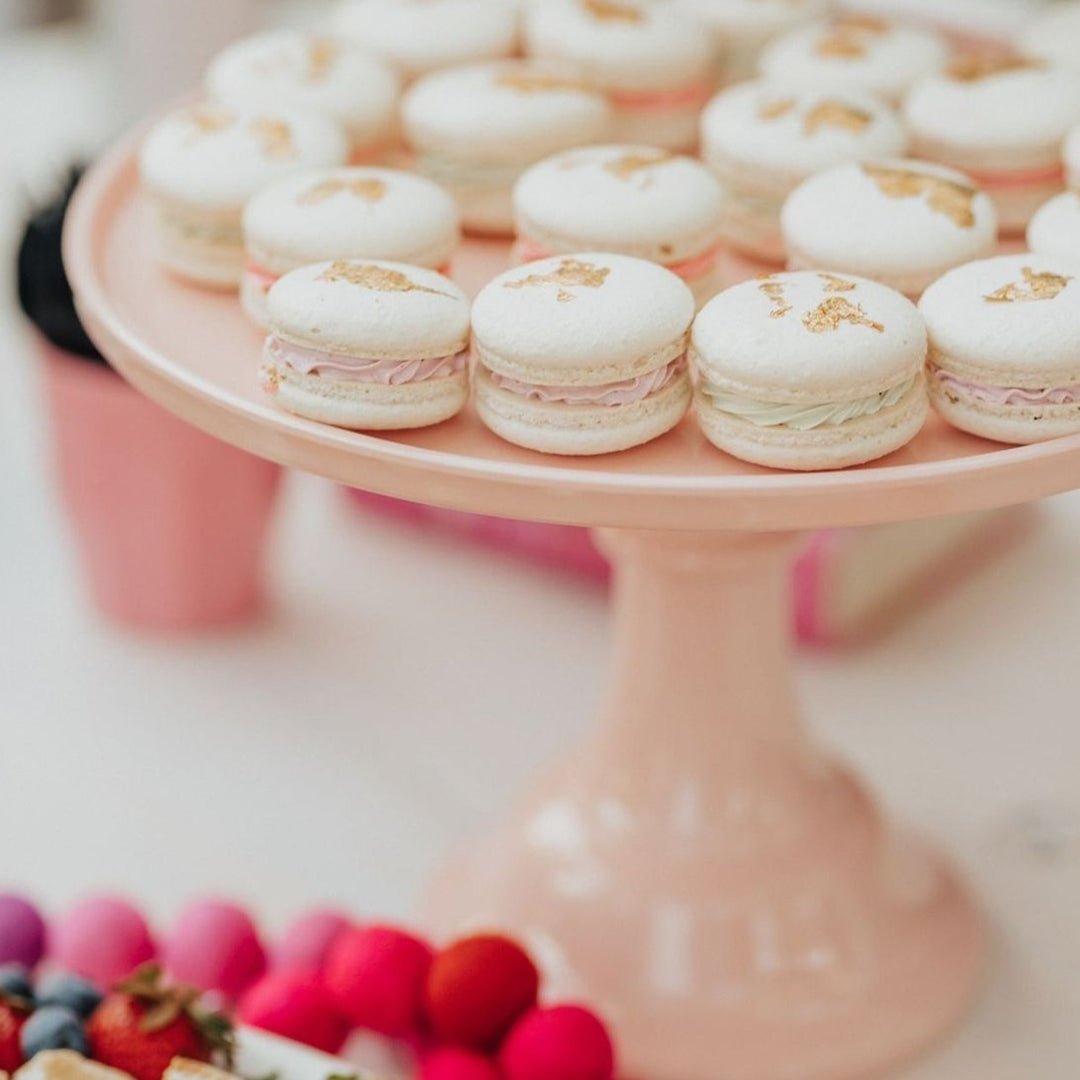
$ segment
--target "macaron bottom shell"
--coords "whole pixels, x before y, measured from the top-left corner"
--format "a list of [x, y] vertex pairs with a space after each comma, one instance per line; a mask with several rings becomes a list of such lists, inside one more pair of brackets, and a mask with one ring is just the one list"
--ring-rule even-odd
[[169, 271], [189, 282], [218, 291], [236, 291], [242, 279], [245, 258], [240, 209], [225, 211], [204, 211], [164, 197], [151, 195], [148, 201], [155, 257]]
[[740, 460], [771, 468], [794, 471], [814, 471], [842, 469], [876, 460], [901, 448], [914, 439], [924, 425], [929, 413], [929, 404], [924, 377], [918, 377], [905, 396], [891, 408], [841, 424], [802, 431], [786, 426], [763, 427], [716, 409], [702, 392], [697, 393], [695, 408], [701, 430], [713, 445]]
[[591, 456], [626, 450], [652, 441], [678, 425], [688, 410], [692, 396], [689, 375], [682, 373], [662, 389], [634, 403], [621, 405], [574, 405], [534, 401], [496, 386], [486, 368], [479, 366], [474, 381], [476, 406], [481, 419], [488, 428], [508, 442], [543, 453], [571, 456]]

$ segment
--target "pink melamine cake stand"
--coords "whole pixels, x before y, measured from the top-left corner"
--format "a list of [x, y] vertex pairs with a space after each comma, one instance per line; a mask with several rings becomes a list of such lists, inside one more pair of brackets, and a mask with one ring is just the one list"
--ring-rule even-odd
[[[495, 835], [450, 866], [431, 893], [432, 920], [442, 932], [480, 923], [509, 927], [532, 942], [551, 975], [553, 991], [601, 1003], [617, 1028], [627, 1074], [640, 1080], [847, 1080], [878, 1075], [930, 1046], [960, 1018], [979, 985], [984, 943], [976, 908], [948, 864], [930, 848], [893, 831], [856, 778], [817, 746], [801, 724], [788, 658], [788, 562], [801, 530], [910, 519], [1017, 503], [1080, 486], [1080, 436], [1028, 448], [1005, 448], [953, 431], [935, 418], [909, 447], [876, 464], [843, 472], [805, 475], [772, 472], [740, 463], [709, 447], [691, 420], [650, 446], [594, 460], [553, 459], [512, 447], [487, 432], [471, 412], [432, 430], [377, 437], [337, 430], [282, 413], [260, 393], [256, 375], [261, 340], [233, 298], [200, 291], [169, 279], [150, 258], [130, 142], [93, 169], [77, 195], [66, 237], [66, 258], [82, 314], [101, 349], [130, 381], [170, 411], [255, 454], [367, 490], [467, 511], [597, 527], [617, 566], [614, 671], [605, 706], [585, 744], [535, 784]], [[474, 289], [505, 264], [504, 245], [472, 243], [459, 256], [456, 276]], [[890, 692], [907, 694], [917, 710], [918, 687], [895, 687]]]

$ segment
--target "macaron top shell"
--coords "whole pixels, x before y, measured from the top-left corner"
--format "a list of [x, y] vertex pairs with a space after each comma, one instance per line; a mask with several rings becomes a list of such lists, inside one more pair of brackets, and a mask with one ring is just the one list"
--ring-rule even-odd
[[847, 163], [811, 176], [790, 195], [781, 213], [784, 235], [790, 250], [815, 266], [840, 267], [871, 278], [940, 271], [993, 252], [997, 233], [997, 216], [993, 201], [962, 173], [925, 162], [892, 159], [867, 163]]
[[915, 305], [891, 288], [862, 278], [827, 273], [797, 272], [776, 274], [743, 282], [715, 296], [700, 312], [693, 328], [693, 347], [696, 364], [711, 383], [731, 392], [780, 403], [852, 401], [892, 388], [919, 373], [925, 361], [927, 346], [925, 325]]
[[505, 0], [342, 0], [330, 20], [333, 30], [394, 63], [405, 76], [413, 78], [442, 67], [512, 55], [518, 36], [518, 14], [515, 4]]
[[234, 43], [217, 56], [207, 69], [206, 88], [211, 97], [223, 103], [255, 108], [298, 107], [324, 112], [343, 123], [355, 139], [369, 141], [387, 137], [393, 129], [400, 84], [398, 75], [389, 65], [344, 40], [284, 30], [265, 33]]
[[827, 0], [677, 0], [678, 5], [716, 30], [733, 37], [750, 36], [757, 37], [776, 34], [824, 14], [830, 5]]
[[712, 172], [699, 161], [648, 147], [611, 145], [570, 150], [547, 159], [526, 171], [517, 184], [514, 199], [519, 228], [540, 244], [545, 237], [583, 247], [614, 250], [666, 262], [699, 254], [715, 244], [724, 190]]
[[268, 322], [272, 335], [302, 347], [363, 358], [400, 360], [429, 359], [455, 355], [467, 345], [469, 332], [469, 303], [461, 288], [439, 273], [405, 264], [381, 261], [342, 260], [303, 267], [284, 276], [271, 288], [268, 299]]
[[607, 90], [663, 89], [711, 78], [715, 56], [713, 38], [699, 21], [674, 7], [645, 0], [527, 0], [525, 11], [525, 38], [532, 55], [557, 57]]
[[215, 104], [199, 104], [172, 113], [153, 127], [142, 143], [139, 159], [142, 180], [154, 193], [197, 207], [213, 210], [240, 209], [255, 192], [267, 184], [304, 169], [343, 165], [348, 155], [348, 141], [339, 123], [319, 113], [299, 110], [243, 110]]
[[470, 65], [434, 73], [418, 81], [404, 97], [402, 113], [407, 139], [421, 153], [445, 153], [449, 156], [493, 163], [531, 161], [570, 146], [586, 144], [604, 135], [611, 115], [605, 98], [582, 81], [540, 61], [507, 61], [488, 64]]
[[943, 357], [950, 372], [1000, 386], [1039, 390], [1080, 384], [1080, 256], [1072, 260], [1050, 255], [1026, 253], [978, 261], [956, 268], [939, 279], [923, 295], [919, 305], [929, 327], [933, 358]]
[[475, 351], [486, 366], [503, 375], [545, 385], [600, 385], [653, 371], [685, 352], [686, 334], [694, 317], [695, 301], [687, 285], [676, 276], [654, 263], [617, 254], [585, 253], [541, 260], [508, 271], [492, 281], [479, 294], [472, 309]]
[[1033, 18], [1022, 34], [1021, 41], [1021, 50], [1025, 55], [1048, 60], [1070, 66], [1080, 66], [1080, 3], [1058, 3], [1049, 6]]
[[815, 88], [860, 89], [880, 94], [888, 99], [898, 99], [919, 78], [944, 66], [950, 53], [943, 38], [928, 31], [892, 24], [872, 16], [848, 15], [792, 31], [768, 45], [760, 58], [760, 71], [765, 76]]
[[1076, 260], [1080, 258], [1080, 192], [1069, 191], [1059, 194], [1041, 207], [1030, 222], [1027, 232], [1027, 240], [1030, 250], [1041, 254]]
[[712, 164], [722, 163], [733, 168], [744, 167], [777, 176], [792, 183], [837, 163], [903, 156], [907, 148], [907, 137], [893, 110], [872, 95], [847, 91], [793, 89], [778, 83], [761, 80], [735, 85], [715, 96], [702, 116], [703, 156]]
[[945, 71], [926, 77], [914, 86], [904, 102], [904, 116], [918, 143], [930, 147], [940, 145], [962, 155], [965, 151], [972, 156], [973, 167], [978, 167], [986, 156], [1008, 168], [1017, 150], [1045, 151], [1050, 159], [1057, 160], [1061, 142], [1072, 125], [1080, 121], [1080, 74], [1040, 62], [1012, 58], [978, 57], [973, 55], [958, 57]]
[[461, 238], [455, 200], [437, 184], [411, 173], [391, 169], [362, 167], [308, 172], [286, 179], [261, 190], [247, 205], [243, 220], [248, 249], [257, 262], [276, 273], [302, 264], [357, 256], [439, 267], [449, 259]]

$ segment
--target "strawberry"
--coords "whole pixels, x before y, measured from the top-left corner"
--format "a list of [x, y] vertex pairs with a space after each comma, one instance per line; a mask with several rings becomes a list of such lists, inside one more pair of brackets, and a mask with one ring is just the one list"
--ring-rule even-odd
[[178, 1056], [208, 1062], [217, 1051], [230, 1063], [232, 1047], [231, 1026], [220, 1014], [206, 1013], [195, 1008], [200, 991], [184, 986], [168, 986], [163, 983], [160, 968], [148, 964], [114, 989], [91, 1015], [87, 1025], [92, 1057], [105, 1064], [129, 1073], [138, 1080], [159, 1080], [173, 1058]]
[[20, 1032], [27, 1015], [27, 1009], [12, 999], [0, 996], [0, 1072], [13, 1073], [24, 1063], [20, 1043]]

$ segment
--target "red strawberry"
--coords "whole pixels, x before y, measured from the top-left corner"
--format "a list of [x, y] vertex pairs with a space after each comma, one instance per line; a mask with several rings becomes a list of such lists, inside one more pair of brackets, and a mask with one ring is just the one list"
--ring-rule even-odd
[[23, 1057], [20, 1045], [20, 1031], [26, 1018], [26, 1009], [7, 1000], [0, 999], [0, 1071], [13, 1074], [23, 1063]]
[[208, 1062], [217, 1050], [228, 1058], [231, 1053], [231, 1027], [221, 1015], [200, 1012], [194, 1007], [200, 993], [193, 988], [164, 986], [160, 969], [153, 964], [140, 969], [131, 979], [118, 985], [94, 1012], [86, 1025], [93, 1059], [128, 1073], [138, 1080], [159, 1080], [173, 1058], [178, 1056]]

